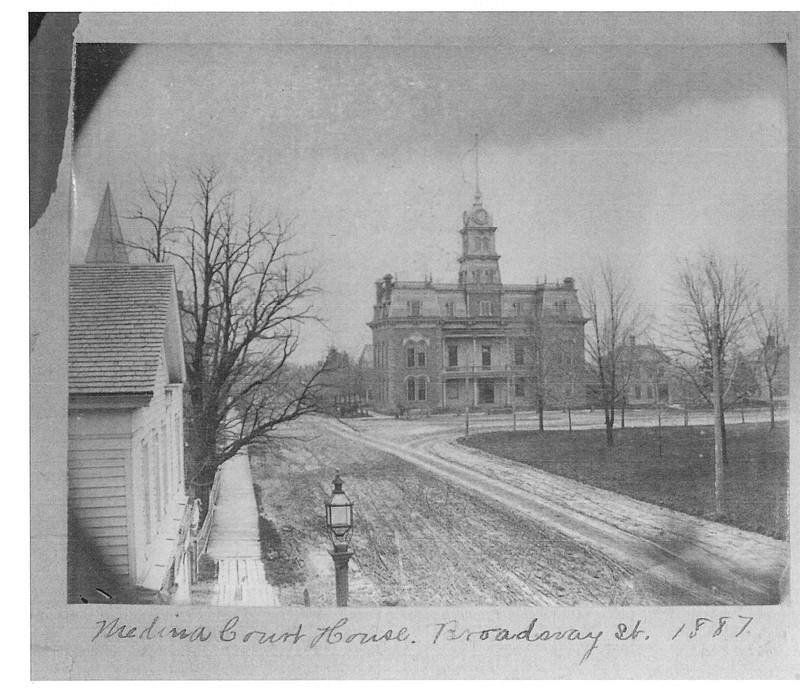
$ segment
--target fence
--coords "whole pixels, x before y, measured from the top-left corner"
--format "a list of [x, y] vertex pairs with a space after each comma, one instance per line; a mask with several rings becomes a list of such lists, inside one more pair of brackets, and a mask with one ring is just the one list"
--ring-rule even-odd
[[202, 525], [195, 538], [193, 576], [193, 581], [196, 581], [198, 576], [201, 557], [206, 553], [210, 536], [211, 528], [213, 523], [216, 505], [219, 492], [221, 470], [221, 466], [217, 468], [208, 500], [208, 508]]

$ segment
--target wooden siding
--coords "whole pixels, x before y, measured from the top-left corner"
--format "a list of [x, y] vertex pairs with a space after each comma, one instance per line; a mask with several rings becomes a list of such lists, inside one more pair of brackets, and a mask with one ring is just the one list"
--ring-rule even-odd
[[[132, 418], [132, 511], [134, 526], [132, 541], [137, 582], [141, 583], [153, 567], [162, 542], [174, 536], [175, 527], [169, 517], [177, 501], [186, 501], [182, 465], [182, 385], [169, 383], [165, 351], [162, 347], [155, 383], [154, 393], [148, 405], [135, 411]], [[149, 458], [145, 458], [143, 450], [146, 445]], [[149, 522], [146, 515], [149, 509], [151, 518]]]
[[70, 434], [68, 460], [69, 509], [81, 532], [83, 539], [90, 541], [109, 569], [119, 576], [130, 579], [130, 562], [127, 488], [130, 462], [130, 435], [123, 432], [130, 415], [127, 411], [107, 412], [82, 411], [70, 415]]

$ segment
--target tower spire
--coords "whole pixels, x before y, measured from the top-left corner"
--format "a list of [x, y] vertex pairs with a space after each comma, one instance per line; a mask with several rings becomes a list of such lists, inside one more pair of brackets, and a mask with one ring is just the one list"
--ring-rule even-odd
[[107, 184], [90, 241], [89, 248], [85, 259], [85, 263], [98, 263], [125, 264], [129, 263], [127, 251], [111, 193], [110, 184]]
[[476, 184], [475, 191], [475, 199], [476, 203], [481, 203], [481, 194], [479, 184], [479, 135], [477, 132], [475, 135], [475, 184]]

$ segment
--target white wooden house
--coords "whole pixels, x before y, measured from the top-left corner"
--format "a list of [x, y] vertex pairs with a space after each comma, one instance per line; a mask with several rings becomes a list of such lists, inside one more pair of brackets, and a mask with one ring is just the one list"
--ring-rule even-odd
[[[183, 387], [185, 372], [174, 267], [164, 264], [129, 265], [111, 196], [107, 188], [85, 263], [69, 267], [69, 393], [68, 458], [71, 576], [87, 565], [79, 563], [87, 555], [102, 562], [94, 573], [112, 573], [117, 594], [95, 584], [74, 586], [69, 599], [97, 601], [97, 588], [117, 600], [152, 601], [160, 595], [161, 601], [187, 596], [190, 575], [185, 549], [189, 536], [191, 517], [186, 495], [183, 456]], [[128, 594], [120, 596], [119, 585]]]

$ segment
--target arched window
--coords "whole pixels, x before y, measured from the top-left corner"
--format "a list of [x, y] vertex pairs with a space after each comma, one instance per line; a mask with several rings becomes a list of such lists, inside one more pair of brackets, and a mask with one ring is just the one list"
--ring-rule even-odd
[[423, 342], [416, 342], [412, 341], [407, 344], [406, 348], [407, 368], [426, 367], [426, 351], [427, 345]]
[[415, 378], [408, 378], [406, 383], [407, 389], [407, 401], [416, 401], [416, 383]]
[[425, 401], [427, 392], [427, 381], [425, 377], [420, 377], [417, 381], [417, 401]]

